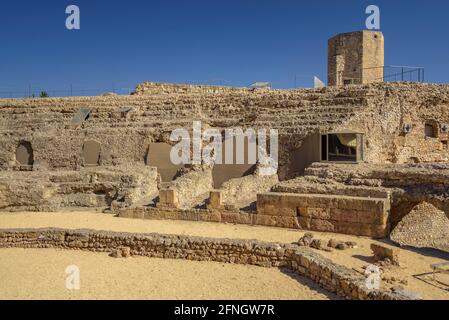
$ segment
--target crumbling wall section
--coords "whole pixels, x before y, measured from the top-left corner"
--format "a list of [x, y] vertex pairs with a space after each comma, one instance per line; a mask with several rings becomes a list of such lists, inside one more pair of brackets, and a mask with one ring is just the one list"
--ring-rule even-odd
[[0, 210], [17, 211], [56, 211], [65, 208], [102, 208], [109, 207], [114, 201], [125, 206], [129, 206], [143, 198], [157, 191], [157, 171], [149, 167], [142, 166], [134, 172], [126, 167], [119, 167], [85, 168], [79, 171], [55, 171], [51, 172], [45, 171], [21, 172], [0, 172]]

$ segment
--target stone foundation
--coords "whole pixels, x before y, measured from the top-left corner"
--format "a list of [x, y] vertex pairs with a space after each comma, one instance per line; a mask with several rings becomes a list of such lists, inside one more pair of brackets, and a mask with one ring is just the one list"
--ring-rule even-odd
[[[123, 209], [118, 212], [119, 217], [159, 220], [181, 220], [243, 224], [318, 231], [323, 232], [330, 232], [376, 238], [384, 238], [389, 234], [389, 228], [388, 219], [390, 204], [388, 199], [339, 196], [272, 193], [259, 194], [257, 202], [257, 212], [244, 212], [222, 204], [220, 191], [211, 191], [208, 209], [178, 209], [169, 204], [160, 205], [156, 208], [152, 207], [140, 207]], [[161, 201], [166, 198], [164, 192]]]
[[273, 193], [266, 193], [264, 194], [259, 194], [257, 200], [257, 213], [264, 216], [273, 216], [289, 218], [298, 220], [299, 225], [302, 229], [325, 232], [332, 232], [362, 236], [367, 236], [377, 238], [382, 238], [388, 235], [389, 227], [387, 222], [390, 208], [390, 203], [388, 199], [361, 197], [353, 197], [337, 195], [299, 194]]
[[119, 248], [129, 248], [129, 255], [163, 258], [196, 260], [197, 261], [213, 261], [225, 263], [233, 263], [253, 265], [264, 267], [286, 267], [301, 275], [311, 279], [325, 289], [350, 299], [404, 300], [413, 298], [403, 294], [386, 290], [368, 290], [365, 284], [365, 277], [355, 271], [336, 264], [309, 249], [293, 245], [274, 243], [266, 243], [253, 240], [236, 240], [153, 234], [138, 234], [83, 230], [43, 229], [15, 229], [13, 230], [0, 230], [0, 248], [57, 248], [62, 249], [85, 250], [95, 252], [114, 252]]

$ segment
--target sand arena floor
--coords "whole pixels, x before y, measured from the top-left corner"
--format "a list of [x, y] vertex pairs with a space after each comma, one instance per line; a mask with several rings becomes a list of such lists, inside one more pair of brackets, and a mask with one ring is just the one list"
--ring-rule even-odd
[[[104, 254], [74, 251], [48, 250], [0, 249], [0, 299], [16, 295], [21, 298], [18, 287], [31, 298], [44, 297], [52, 298], [55, 293], [60, 298], [97, 298], [206, 299], [306, 299], [335, 298], [318, 289], [316, 285], [308, 281], [295, 279], [277, 269], [266, 269], [252, 266], [224, 265], [218, 263], [152, 259], [145, 258], [113, 259]], [[248, 239], [287, 243], [296, 242], [304, 233], [304, 231], [252, 226], [184, 221], [161, 221], [118, 218], [106, 214], [83, 212], [63, 212], [59, 213], [0, 213], [0, 228], [32, 228], [55, 227], [72, 229], [85, 228], [100, 230], [147, 233], [179, 234], [221, 238]], [[407, 289], [419, 292], [426, 299], [442, 299], [449, 300], [449, 291], [420, 280], [427, 277], [431, 271], [430, 264], [449, 261], [449, 254], [433, 250], [413, 250], [401, 249], [401, 267], [385, 271], [384, 277], [405, 280]], [[376, 241], [367, 238], [314, 232], [316, 238], [327, 240], [331, 238], [347, 241], [356, 241], [359, 247], [344, 251], [318, 252], [335, 262], [360, 271], [362, 267], [372, 262], [370, 244]], [[86, 279], [92, 279], [91, 286], [85, 281], [88, 292], [71, 294], [63, 291], [50, 292], [58, 272], [64, 272], [65, 265], [72, 264], [73, 259], [78, 259], [83, 267]], [[32, 273], [28, 273], [28, 266], [33, 266], [45, 280], [42, 286], [34, 286]], [[96, 278], [96, 275], [110, 274], [108, 278]], [[45, 273], [53, 268], [50, 260], [56, 265], [51, 274]], [[126, 295], [127, 288], [135, 288]], [[392, 286], [384, 281], [382, 286]], [[172, 290], [168, 287], [179, 287]], [[7, 283], [7, 288], [2, 284]]]
[[[336, 299], [334, 295], [327, 293], [311, 281], [276, 269], [270, 269], [252, 266], [235, 265], [210, 262], [201, 262], [178, 260], [151, 259], [143, 257], [134, 257], [127, 259], [114, 259], [105, 254], [77, 251], [68, 251], [49, 249], [17, 249], [0, 249], [0, 299], [167, 299], [278, 299], [293, 300], [314, 299]], [[80, 290], [68, 290], [65, 285], [67, 275], [64, 270], [70, 265], [77, 265], [80, 271]]]

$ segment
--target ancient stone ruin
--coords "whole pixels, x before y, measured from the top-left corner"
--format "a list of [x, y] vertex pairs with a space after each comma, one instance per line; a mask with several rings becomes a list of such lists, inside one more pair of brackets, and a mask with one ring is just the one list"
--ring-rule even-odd
[[[108, 95], [88, 97], [61, 97], [18, 99], [0, 99], [0, 212], [32, 211], [37, 212], [92, 210], [127, 218], [200, 221], [265, 226], [335, 233], [381, 239], [390, 237], [399, 244], [434, 247], [446, 251], [449, 211], [449, 85], [408, 82], [384, 83], [384, 39], [382, 33], [365, 31], [339, 35], [329, 40], [329, 86], [324, 88], [285, 90], [168, 84], [149, 82], [139, 84], [131, 95]], [[387, 290], [367, 291], [363, 286], [365, 275], [337, 265], [315, 253], [311, 248], [327, 251], [355, 248], [357, 243], [331, 239], [326, 243], [307, 235], [292, 245], [181, 236], [125, 234], [84, 230], [39, 229], [35, 230], [0, 230], [0, 247], [65, 248], [110, 252], [112, 257], [125, 258], [133, 255], [227, 262], [272, 267], [286, 267], [317, 282], [323, 287], [344, 297], [359, 299], [407, 299], [411, 296], [392, 293]], [[227, 129], [242, 130], [244, 138], [233, 137], [230, 149], [225, 143], [213, 150], [216, 162], [179, 163], [173, 160], [175, 145], [188, 141], [188, 156], [195, 159], [195, 142], [206, 145], [212, 141], [205, 135], [195, 136], [195, 124], [200, 124], [203, 133], [213, 129], [226, 140]], [[275, 139], [279, 148], [275, 172], [266, 175], [265, 153], [252, 157], [251, 147], [266, 143], [269, 147], [266, 153], [274, 152], [273, 143]], [[399, 257], [392, 248], [373, 245], [374, 258], [381, 261], [387, 258], [399, 266]], [[276, 139], [253, 138], [248, 132], [277, 131]], [[173, 140], [173, 132], [181, 128], [187, 130], [187, 136], [178, 141]], [[437, 232], [437, 237], [428, 237], [429, 232]], [[211, 254], [219, 247], [223, 254]]]
[[[448, 182], [449, 168], [448, 128], [449, 120], [449, 86], [409, 82], [389, 83], [376, 80], [383, 75], [365, 71], [376, 65], [383, 65], [383, 37], [382, 33], [365, 31], [336, 36], [329, 41], [329, 88], [291, 90], [255, 89], [151, 83], [141, 83], [130, 96], [108, 95], [104, 96], [0, 100], [0, 209], [6, 211], [57, 211], [76, 208], [97, 209], [127, 217], [198, 220], [262, 225], [351, 234], [380, 238], [388, 236], [395, 226], [420, 203], [429, 203], [449, 216]], [[174, 143], [169, 137], [177, 127], [191, 130], [193, 121], [201, 122], [203, 130], [214, 127], [222, 131], [228, 128], [279, 130], [279, 157], [277, 175], [260, 175], [261, 163], [251, 164], [246, 153], [242, 162], [231, 164], [203, 164], [189, 165], [175, 164], [169, 159]]]

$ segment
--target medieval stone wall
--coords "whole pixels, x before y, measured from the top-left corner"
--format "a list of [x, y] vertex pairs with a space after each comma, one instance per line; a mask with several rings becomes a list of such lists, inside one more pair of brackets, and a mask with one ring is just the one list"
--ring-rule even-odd
[[363, 84], [375, 82], [382, 82], [384, 74], [384, 37], [381, 32], [369, 31], [360, 31], [340, 34], [328, 40], [328, 86], [339, 86], [353, 84]]

